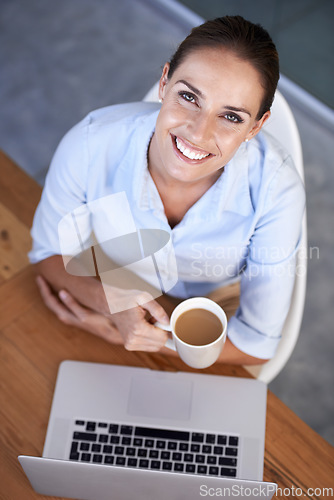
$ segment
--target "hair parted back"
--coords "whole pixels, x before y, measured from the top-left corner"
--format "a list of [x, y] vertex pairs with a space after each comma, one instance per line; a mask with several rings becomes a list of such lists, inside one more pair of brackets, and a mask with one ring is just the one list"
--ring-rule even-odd
[[279, 78], [279, 57], [275, 46], [269, 34], [261, 25], [252, 23], [239, 16], [226, 16], [210, 20], [192, 29], [191, 33], [185, 38], [171, 58], [168, 78], [171, 78], [175, 70], [186, 58], [191, 53], [202, 48], [217, 48], [222, 47], [233, 51], [237, 57], [250, 63], [258, 72], [265, 92], [257, 118], [260, 119], [266, 111], [270, 110], [273, 100]]

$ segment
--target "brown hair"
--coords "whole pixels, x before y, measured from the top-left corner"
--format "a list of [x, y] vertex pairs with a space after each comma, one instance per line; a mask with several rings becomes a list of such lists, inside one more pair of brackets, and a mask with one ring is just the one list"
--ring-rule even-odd
[[176, 69], [192, 51], [206, 47], [223, 47], [233, 51], [240, 59], [250, 62], [258, 72], [261, 78], [262, 86], [265, 92], [257, 118], [260, 119], [266, 111], [270, 110], [276, 89], [279, 77], [279, 58], [275, 45], [267, 31], [261, 25], [252, 23], [239, 16], [226, 16], [210, 20], [199, 26], [192, 29], [191, 33], [182, 42], [170, 60], [170, 66], [168, 78], [170, 78]]

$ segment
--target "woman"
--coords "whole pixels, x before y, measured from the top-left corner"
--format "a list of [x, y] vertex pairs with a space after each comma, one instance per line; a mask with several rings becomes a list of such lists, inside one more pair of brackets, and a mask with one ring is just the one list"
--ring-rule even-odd
[[126, 349], [168, 352], [164, 346], [167, 333], [153, 325], [154, 320], [167, 324], [166, 302], [155, 300], [146, 292], [133, 291], [134, 307], [111, 314], [109, 306], [127, 292], [115, 287], [103, 287], [95, 278], [72, 276], [65, 271], [57, 234], [57, 225], [62, 218], [75, 209], [112, 194], [125, 194], [137, 228], [157, 228], [168, 232], [173, 242], [179, 278], [177, 283], [168, 293], [172, 302], [189, 296], [204, 295], [239, 278], [241, 287], [240, 306], [228, 326], [228, 338], [220, 359], [225, 362], [247, 364], [263, 363], [274, 355], [288, 309], [294, 280], [295, 254], [300, 234], [305, 199], [302, 183], [289, 157], [273, 139], [259, 132], [268, 118], [279, 76], [278, 57], [274, 44], [264, 29], [236, 16], [216, 19], [194, 29], [181, 44], [169, 63], [164, 66], [159, 86], [161, 104], [143, 103], [112, 106], [92, 113], [66, 135], [55, 154], [35, 218], [32, 232], [34, 243], [30, 257], [39, 276], [37, 280], [44, 302], [63, 322], [78, 326], [113, 342], [123, 342]]

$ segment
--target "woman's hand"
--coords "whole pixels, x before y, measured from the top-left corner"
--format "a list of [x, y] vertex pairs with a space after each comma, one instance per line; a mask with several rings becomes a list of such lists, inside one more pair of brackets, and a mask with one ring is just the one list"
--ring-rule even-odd
[[[153, 325], [151, 321], [157, 320], [168, 325], [169, 320], [167, 315], [163, 308], [146, 292], [137, 292], [137, 306], [127, 310], [109, 315], [105, 315], [83, 306], [76, 301], [70, 293], [64, 290], [60, 290], [58, 296], [54, 295], [47, 282], [39, 275], [36, 280], [42, 297], [47, 307], [56, 314], [59, 319], [66, 324], [80, 328], [96, 335], [112, 343], [122, 344], [128, 350], [158, 351], [165, 344], [167, 337], [167, 333]], [[134, 295], [132, 295], [132, 302], [134, 299]]]
[[124, 343], [122, 337], [115, 326], [112, 323], [108, 317], [96, 312], [81, 305], [65, 290], [60, 290], [58, 297], [53, 293], [49, 285], [41, 276], [37, 276], [36, 281], [43, 300], [46, 306], [57, 316], [59, 320], [68, 325], [74, 326], [94, 334], [112, 343], [120, 344]]

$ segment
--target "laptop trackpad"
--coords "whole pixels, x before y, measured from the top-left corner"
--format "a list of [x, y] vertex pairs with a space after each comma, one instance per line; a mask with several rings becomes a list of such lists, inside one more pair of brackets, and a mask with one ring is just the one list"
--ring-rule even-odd
[[189, 420], [191, 413], [192, 389], [193, 381], [183, 380], [171, 380], [170, 377], [166, 378], [162, 375], [155, 377], [144, 374], [132, 378], [128, 406], [128, 413], [133, 416], [139, 416], [157, 418], [163, 418], [183, 420]]

